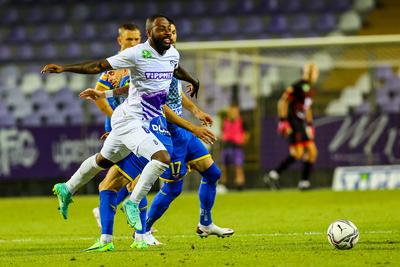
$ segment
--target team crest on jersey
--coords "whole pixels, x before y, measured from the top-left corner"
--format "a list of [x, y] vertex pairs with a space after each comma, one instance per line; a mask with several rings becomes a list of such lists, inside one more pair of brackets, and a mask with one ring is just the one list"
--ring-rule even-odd
[[142, 53], [143, 58], [151, 58], [152, 57], [152, 53], [148, 50], [143, 50]]
[[178, 68], [177, 67], [178, 62], [174, 60], [170, 60], [171, 67], [172, 65], [174, 68]]
[[302, 89], [304, 92], [308, 92], [311, 88], [309, 84], [304, 84], [302, 85]]

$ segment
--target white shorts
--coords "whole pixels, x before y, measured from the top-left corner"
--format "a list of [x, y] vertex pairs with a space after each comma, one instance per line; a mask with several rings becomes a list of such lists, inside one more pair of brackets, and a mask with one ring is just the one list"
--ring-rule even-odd
[[165, 146], [161, 143], [153, 133], [143, 126], [142, 121], [133, 119], [123, 119], [119, 118], [116, 120], [112, 121], [112, 130], [104, 143], [100, 153], [103, 157], [115, 163], [123, 159], [131, 152], [138, 156], [142, 156], [149, 160], [150, 160], [152, 155], [157, 152], [162, 150], [166, 150]]

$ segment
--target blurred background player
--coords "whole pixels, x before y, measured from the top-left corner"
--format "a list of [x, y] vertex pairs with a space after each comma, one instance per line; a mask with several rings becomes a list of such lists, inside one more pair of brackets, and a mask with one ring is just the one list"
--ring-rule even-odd
[[313, 118], [311, 106], [314, 92], [312, 87], [316, 82], [319, 75], [319, 71], [317, 67], [314, 63], [308, 63], [303, 68], [303, 75], [302, 79], [296, 82], [285, 91], [278, 102], [278, 112], [279, 118], [278, 133], [287, 139], [289, 144], [289, 155], [274, 169], [264, 175], [264, 181], [272, 187], [279, 187], [278, 182], [281, 173], [287, 169], [291, 164], [298, 160], [303, 160], [303, 165], [301, 179], [298, 184], [298, 188], [301, 190], [309, 189], [311, 185], [309, 180], [312, 169], [317, 157], [317, 149], [314, 140], [314, 135]]
[[[220, 170], [213, 160], [207, 149], [198, 138], [188, 131], [168, 122], [168, 128], [171, 133], [174, 149], [171, 160], [171, 167], [160, 176], [164, 182], [163, 186], [153, 199], [148, 214], [146, 225], [148, 231], [150, 231], [152, 226], [166, 211], [173, 200], [182, 193], [183, 185], [183, 179], [186, 174], [188, 168], [198, 171], [202, 176], [198, 192], [200, 203], [200, 217], [197, 229], [197, 234], [201, 237], [206, 237], [209, 235], [216, 235], [220, 237], [229, 236], [235, 232], [232, 229], [219, 227], [213, 223], [211, 212], [215, 201], [216, 193], [216, 185], [221, 175]], [[212, 117], [200, 110], [186, 95], [182, 93], [181, 82], [174, 78], [171, 84], [167, 104], [177, 115], [182, 116], [182, 106], [193, 114], [206, 125], [212, 125]], [[173, 44], [176, 43], [177, 36], [175, 23], [171, 21], [171, 29], [172, 33], [171, 38]]]
[[218, 186], [218, 192], [223, 193], [227, 191], [227, 187], [229, 183], [228, 179], [229, 173], [228, 167], [233, 166], [234, 168], [234, 182], [235, 186], [238, 190], [242, 190], [245, 185], [245, 177], [243, 168], [244, 158], [243, 145], [247, 142], [248, 136], [244, 122], [240, 114], [240, 109], [236, 101], [234, 101], [228, 108], [226, 116], [223, 121], [222, 128], [222, 140], [221, 162], [222, 174], [220, 183]]

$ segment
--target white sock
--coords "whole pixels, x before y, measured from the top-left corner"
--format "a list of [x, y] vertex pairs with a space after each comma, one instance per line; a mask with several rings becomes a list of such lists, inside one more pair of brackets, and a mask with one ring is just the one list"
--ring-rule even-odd
[[168, 165], [157, 160], [151, 160], [145, 167], [142, 172], [136, 185], [129, 198], [131, 201], [137, 204], [142, 200], [142, 198], [146, 196], [159, 176], [169, 167]]
[[135, 240], [138, 241], [142, 241], [143, 239], [144, 234], [143, 236], [143, 234], [139, 234], [135, 233]]
[[100, 171], [104, 169], [97, 165], [96, 160], [96, 155], [93, 155], [85, 160], [78, 169], [66, 183], [66, 185], [69, 191], [73, 194], [82, 186], [89, 182], [96, 174], [100, 172]]
[[105, 234], [101, 234], [100, 241], [100, 242], [104, 243], [108, 243], [112, 242], [112, 235]]

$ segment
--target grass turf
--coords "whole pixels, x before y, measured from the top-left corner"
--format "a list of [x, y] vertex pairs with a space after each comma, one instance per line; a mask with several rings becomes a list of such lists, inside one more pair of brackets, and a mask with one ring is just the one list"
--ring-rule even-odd
[[[69, 220], [63, 220], [57, 209], [57, 197], [29, 198], [0, 198], [1, 223], [0, 234], [0, 266], [125, 266], [129, 265], [144, 266], [285, 266], [400, 266], [400, 216], [399, 207], [400, 191], [336, 192], [323, 190], [308, 192], [286, 191], [277, 192], [255, 191], [219, 195], [214, 209], [213, 219], [218, 225], [233, 227], [236, 232], [234, 236], [223, 239], [212, 236], [201, 240], [194, 232], [198, 219], [198, 202], [197, 195], [193, 193], [183, 193], [171, 206], [167, 213], [155, 226], [160, 231], [154, 235], [165, 245], [141, 251], [129, 249], [131, 232], [121, 211], [117, 211], [115, 230], [115, 241], [116, 251], [104, 253], [84, 253], [79, 250], [89, 247], [99, 235], [99, 231], [92, 216], [91, 209], [97, 205], [99, 199], [95, 196], [77, 196], [70, 207]], [[326, 238], [327, 226], [336, 219], [350, 219], [357, 225], [360, 231], [360, 241], [353, 250], [342, 251], [332, 248]]]

